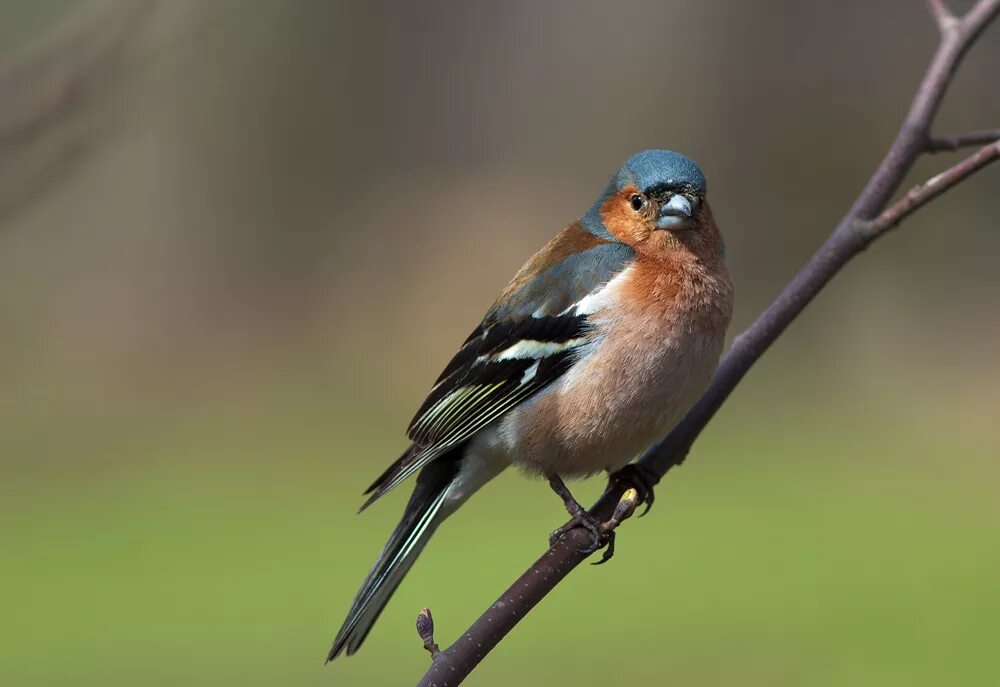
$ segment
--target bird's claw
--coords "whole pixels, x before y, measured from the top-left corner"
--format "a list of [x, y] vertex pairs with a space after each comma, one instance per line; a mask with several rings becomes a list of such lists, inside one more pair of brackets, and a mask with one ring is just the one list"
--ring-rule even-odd
[[550, 546], [555, 545], [566, 533], [578, 528], [586, 530], [590, 539], [588, 543], [579, 549], [581, 554], [588, 555], [600, 549], [606, 548], [601, 561], [596, 564], [604, 563], [614, 555], [614, 532], [605, 522], [585, 511], [581, 511], [575, 515], [566, 523], [552, 532], [549, 539]]
[[625, 466], [611, 475], [611, 482], [617, 481], [637, 490], [639, 497], [639, 503], [645, 506], [640, 514], [640, 518], [648, 513], [655, 499], [654, 486], [658, 481], [658, 477], [642, 465], [636, 463], [632, 463]]
[[638, 489], [628, 488], [621, 496], [610, 519], [604, 521], [587, 511], [572, 495], [558, 476], [552, 475], [549, 479], [551, 488], [563, 498], [564, 504], [572, 519], [551, 533], [549, 540], [550, 546], [554, 546], [564, 535], [574, 529], [581, 528], [588, 533], [590, 541], [578, 550], [584, 557], [604, 548], [601, 560], [593, 564], [598, 565], [605, 563], [613, 557], [615, 550], [615, 528], [624, 520], [632, 515], [638, 502]]

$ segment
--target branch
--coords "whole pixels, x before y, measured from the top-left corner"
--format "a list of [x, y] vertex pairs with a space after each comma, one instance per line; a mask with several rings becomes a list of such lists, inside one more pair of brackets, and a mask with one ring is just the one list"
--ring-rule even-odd
[[[901, 220], [1000, 156], [1000, 143], [993, 143], [912, 191], [888, 210], [884, 210], [917, 159], [928, 150], [929, 131], [947, 88], [964, 55], [1000, 10], [1000, 0], [979, 0], [961, 20], [949, 14], [942, 2], [929, 2], [931, 11], [941, 30], [941, 40], [893, 144], [863, 190], [828, 239], [757, 320], [735, 340], [722, 360], [706, 393], [666, 438], [646, 451], [638, 463], [654, 482], [683, 462], [695, 440], [754, 363], [848, 261]], [[579, 528], [568, 533], [545, 552], [453, 645], [440, 652], [417, 687], [452, 687], [459, 684], [502, 639], [546, 594], [587, 557], [579, 551], [589, 539]], [[590, 511], [603, 520], [610, 516], [628, 484], [613, 475], [607, 490]]]
[[157, 4], [156, 0], [121, 2], [86, 25], [80, 27], [58, 41], [45, 52], [0, 73], [0, 99], [4, 103], [0, 115], [0, 151], [29, 142], [42, 133], [77, 103], [85, 99], [101, 77], [128, 47], [151, 17]]
[[943, 0], [928, 0], [928, 4], [929, 10], [935, 20], [940, 31], [943, 33], [951, 28], [955, 24], [956, 19], [947, 8]]
[[1000, 139], [1000, 129], [991, 129], [987, 130], [975, 131], [953, 136], [929, 138], [927, 142], [927, 152], [932, 153], [954, 151], [964, 148], [991, 143]]
[[1000, 158], [1000, 140], [982, 148], [974, 154], [966, 158], [959, 163], [910, 190], [905, 196], [870, 222], [859, 224], [860, 230], [869, 234], [872, 240], [900, 223], [906, 217], [984, 167]]
[[[167, 3], [162, 0], [116, 0], [95, 11], [87, 7], [67, 28], [43, 39], [45, 45], [28, 55], [0, 66], [0, 154], [6, 163], [0, 171], [0, 223], [17, 214], [82, 165], [97, 150], [109, 140], [113, 131], [107, 122], [94, 116], [95, 106], [128, 67], [147, 59], [180, 34], [187, 35], [230, 8], [231, 0], [198, 0], [198, 4], [188, 3]], [[181, 17], [165, 30], [161, 27], [170, 13]]]

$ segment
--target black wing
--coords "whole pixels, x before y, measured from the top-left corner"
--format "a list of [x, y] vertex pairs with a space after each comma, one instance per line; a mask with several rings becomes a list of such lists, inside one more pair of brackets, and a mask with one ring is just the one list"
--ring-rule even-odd
[[408, 434], [414, 445], [372, 485], [365, 507], [431, 460], [471, 438], [474, 434], [555, 381], [573, 365], [581, 347], [589, 341], [589, 329], [586, 316], [575, 314], [572, 308], [565, 313], [553, 316], [527, 317], [518, 321], [502, 320], [478, 327], [448, 364], [410, 424]]

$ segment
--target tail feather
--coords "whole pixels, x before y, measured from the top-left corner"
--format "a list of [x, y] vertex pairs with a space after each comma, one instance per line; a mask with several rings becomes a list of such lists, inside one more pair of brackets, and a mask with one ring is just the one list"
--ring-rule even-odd
[[400, 457], [387, 467], [385, 471], [376, 478], [373, 482], [362, 494], [367, 495], [373, 493], [381, 486], [388, 481], [391, 476], [397, 472], [404, 463], [413, 453], [415, 449], [415, 445], [411, 445]]
[[353, 654], [360, 646], [392, 595], [439, 524], [448, 514], [445, 504], [448, 489], [459, 472], [462, 450], [458, 449], [435, 460], [423, 468], [417, 479], [415, 488], [401, 519], [367, 576], [353, 602], [347, 617], [327, 656], [327, 663], [346, 650], [347, 655]]

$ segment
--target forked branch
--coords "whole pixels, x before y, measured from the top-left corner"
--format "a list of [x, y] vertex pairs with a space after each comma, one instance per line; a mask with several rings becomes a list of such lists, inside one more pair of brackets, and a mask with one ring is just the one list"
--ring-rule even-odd
[[898, 201], [881, 213], [872, 221], [858, 223], [859, 230], [873, 240], [886, 231], [898, 225], [903, 219], [984, 167], [1000, 158], [1000, 140], [981, 148], [977, 152], [925, 182], [911, 189]]
[[[930, 136], [931, 125], [954, 74], [965, 54], [1000, 11], [1000, 0], [978, 0], [964, 17], [955, 17], [941, 0], [929, 0], [929, 9], [940, 30], [942, 39], [921, 83], [897, 137], [866, 186], [828, 239], [757, 320], [737, 338], [722, 360], [708, 390], [677, 427], [666, 438], [646, 452], [638, 462], [656, 481], [684, 460], [692, 444], [749, 369], [828, 282], [854, 256], [914, 212], [1000, 157], [996, 131], [976, 132], [948, 139], [935, 139]], [[579, 551], [586, 542], [581, 530], [574, 530], [550, 547], [453, 645], [440, 652], [417, 687], [453, 687], [460, 683], [528, 612], [571, 571], [587, 557]], [[937, 150], [955, 150], [971, 145], [984, 145], [979, 151], [910, 191], [890, 207], [889, 202], [920, 155]], [[603, 520], [609, 518], [628, 485], [613, 477], [606, 492], [590, 511]]]
[[939, 28], [943, 33], [951, 28], [957, 20], [955, 16], [948, 9], [943, 0], [928, 0], [929, 9]]

